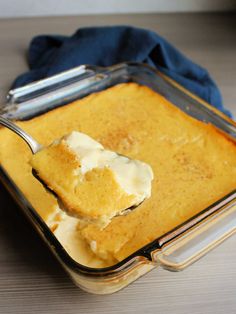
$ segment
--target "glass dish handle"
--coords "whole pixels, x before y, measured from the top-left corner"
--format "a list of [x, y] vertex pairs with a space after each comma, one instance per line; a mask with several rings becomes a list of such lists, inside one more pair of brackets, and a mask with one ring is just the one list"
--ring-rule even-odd
[[77, 80], [90, 76], [95, 75], [93, 74], [98, 73], [100, 68], [98, 67], [92, 66], [82, 65], [67, 71], [56, 74], [45, 79], [39, 80], [18, 88], [9, 91], [8, 96], [7, 94], [8, 105], [11, 103], [15, 103], [15, 101], [19, 102], [18, 100], [25, 96], [30, 94], [31, 95], [36, 92], [43, 89], [47, 89], [52, 88], [52, 86], [62, 87], [61, 86], [62, 83], [64, 86], [64, 83], [68, 84], [72, 81], [76, 79]]
[[[99, 84], [109, 77], [101, 67], [83, 65], [72, 69], [52, 76], [46, 79], [40, 80], [19, 88], [12, 90], [10, 90], [7, 96], [7, 103], [1, 106], [0, 107], [0, 113], [4, 118], [22, 120], [26, 117], [29, 118], [41, 113], [65, 102], [72, 101], [76, 98], [78, 94], [85, 93], [89, 87], [94, 86], [94, 89], [98, 88]], [[48, 99], [50, 99], [51, 106], [48, 106]]]
[[186, 232], [186, 235], [174, 241], [165, 247], [165, 246], [158, 252], [154, 253], [153, 259], [164, 268], [173, 271], [178, 271], [182, 270], [196, 261], [214, 248], [236, 232], [236, 205], [235, 202], [227, 207], [222, 212], [217, 215], [214, 215], [205, 221], [196, 226], [190, 231]]

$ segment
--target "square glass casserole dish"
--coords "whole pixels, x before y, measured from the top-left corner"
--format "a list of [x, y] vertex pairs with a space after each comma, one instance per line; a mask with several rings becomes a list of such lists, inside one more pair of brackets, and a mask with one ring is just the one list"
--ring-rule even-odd
[[[107, 294], [116, 292], [155, 267], [159, 266], [172, 271], [179, 271], [190, 265], [234, 233], [236, 229], [236, 194], [235, 190], [174, 229], [153, 241], [118, 263], [112, 266], [104, 268], [91, 268], [80, 264], [73, 260], [19, 189], [5, 170], [1, 166], [0, 171], [0, 179], [17, 202], [51, 250], [77, 285], [86, 291], [97, 294]], [[162, 95], [173, 104], [194, 118], [214, 125], [234, 141], [236, 137], [236, 123], [214, 108], [188, 91], [166, 76], [146, 65], [134, 63], [124, 63], [106, 68], [90, 66], [82, 66], [9, 92], [7, 104], [0, 108], [0, 113], [7, 118], [17, 120], [26, 120], [95, 92], [104, 90], [119, 83], [130, 82], [135, 82], [141, 85], [145, 85]]]

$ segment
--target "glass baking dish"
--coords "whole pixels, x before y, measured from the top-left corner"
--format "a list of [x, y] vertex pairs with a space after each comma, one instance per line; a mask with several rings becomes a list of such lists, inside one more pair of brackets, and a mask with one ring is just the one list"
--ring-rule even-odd
[[[77, 285], [87, 292], [98, 294], [107, 294], [115, 292], [126, 286], [155, 267], [160, 266], [168, 270], [177, 271], [184, 269], [233, 234], [236, 230], [236, 194], [235, 190], [184, 223], [142, 248], [114, 266], [103, 268], [90, 268], [80, 264], [71, 258], [38, 214], [4, 170], [0, 167], [0, 179], [17, 202], [43, 239]], [[41, 114], [54, 108], [63, 105], [94, 92], [102, 90], [119, 83], [132, 81], [149, 87], [161, 94], [181, 109], [190, 115], [205, 122], [210, 122], [230, 137], [235, 140], [236, 136], [236, 123], [232, 120], [163, 74], [144, 64], [132, 63], [124, 63], [105, 68], [84, 65], [43, 80], [10, 91], [7, 98], [7, 103], [0, 108], [0, 114], [8, 118], [16, 120], [25, 120]]]

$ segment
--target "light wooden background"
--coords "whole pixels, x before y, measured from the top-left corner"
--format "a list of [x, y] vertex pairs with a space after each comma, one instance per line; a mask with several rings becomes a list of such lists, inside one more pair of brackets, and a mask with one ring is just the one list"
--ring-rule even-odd
[[[153, 271], [124, 290], [109, 296], [97, 296], [88, 294], [75, 287], [20, 212], [4, 189], [0, 186], [0, 314], [19, 313], [31, 314], [46, 313], [50, 314], [59, 313], [71, 314], [76, 313], [146, 313], [203, 314], [236, 313], [236, 237], [231, 238], [197, 263], [181, 273], [171, 273], [163, 270]], [[2, 102], [10, 85], [16, 75], [26, 70], [27, 66], [25, 60], [26, 48], [33, 35], [44, 33], [53, 33], [70, 34], [79, 26], [110, 24], [131, 24], [152, 29], [164, 36], [195, 61], [207, 67], [221, 88], [225, 103], [236, 115], [236, 16], [223, 14], [212, 15], [208, 14], [182, 15], [154, 15], [92, 16], [57, 18], [43, 18], [4, 20], [0, 21], [0, 96]]]

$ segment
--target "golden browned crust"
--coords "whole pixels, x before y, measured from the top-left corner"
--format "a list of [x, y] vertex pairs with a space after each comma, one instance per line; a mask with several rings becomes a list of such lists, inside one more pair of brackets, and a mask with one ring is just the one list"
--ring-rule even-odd
[[54, 191], [64, 206], [64, 210], [71, 215], [90, 222], [97, 223], [101, 226], [108, 224], [111, 218], [123, 210], [132, 206], [134, 201], [134, 195], [128, 195], [120, 186], [115, 178], [114, 174], [110, 168], [95, 168], [83, 175], [79, 171], [80, 163], [75, 153], [69, 149], [65, 142], [63, 141], [45, 148], [33, 155], [30, 162], [39, 177], [47, 186], [50, 190]]
[[[80, 235], [88, 244], [95, 243], [94, 249], [97, 256], [107, 259], [109, 263], [122, 259], [149, 242], [160, 236], [208, 206], [236, 188], [236, 147], [234, 142], [230, 140], [213, 126], [202, 123], [188, 116], [174, 106], [165, 98], [146, 87], [131, 83], [118, 85], [100, 93], [90, 95], [67, 106], [59, 108], [27, 122], [22, 122], [18, 124], [44, 145], [49, 145], [55, 138], [59, 138], [75, 130], [85, 133], [102, 143], [105, 147], [135, 159], [139, 159], [151, 165], [154, 172], [154, 179], [152, 187], [152, 196], [133, 212], [126, 216], [116, 218], [102, 231], [93, 226], [86, 227], [78, 226]], [[46, 193], [42, 186], [33, 177], [28, 162], [31, 155], [27, 147], [18, 137], [6, 130], [0, 130], [0, 161], [13, 179], [45, 220], [55, 204], [54, 198]], [[12, 156], [16, 150], [19, 154]]]

